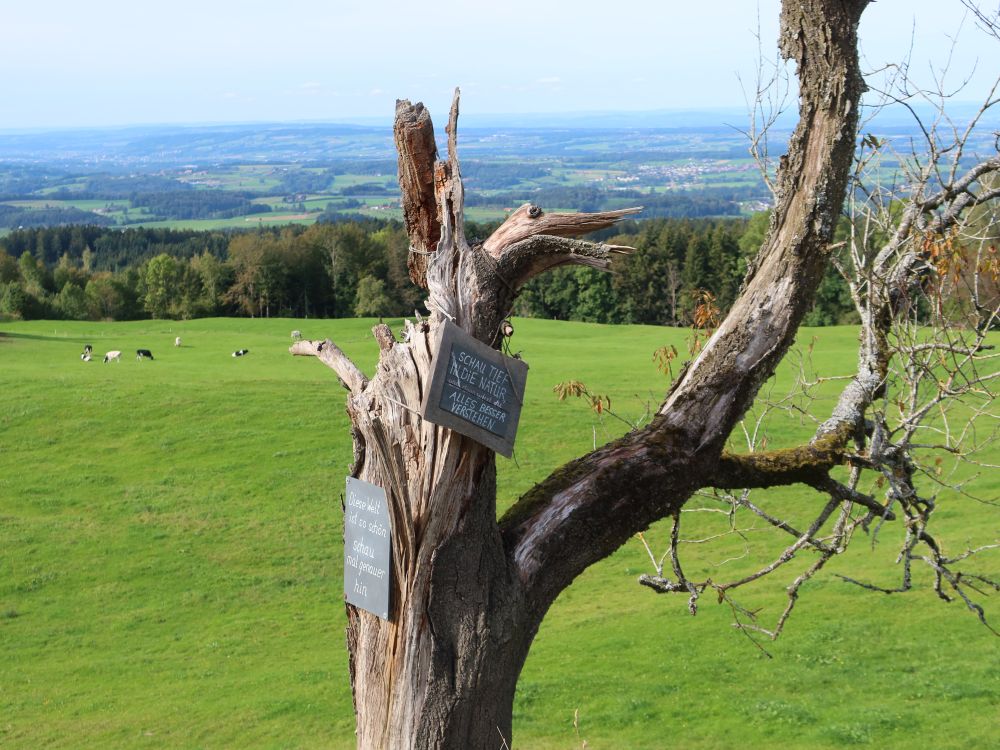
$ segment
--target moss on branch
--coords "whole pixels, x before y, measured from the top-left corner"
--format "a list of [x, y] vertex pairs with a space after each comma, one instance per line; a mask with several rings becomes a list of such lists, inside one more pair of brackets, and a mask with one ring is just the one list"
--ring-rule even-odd
[[823, 484], [827, 478], [829, 471], [845, 461], [845, 450], [852, 431], [848, 425], [842, 425], [837, 429], [818, 438], [808, 444], [791, 448], [751, 454], [723, 453], [719, 460], [718, 471], [706, 479], [705, 485], [721, 489], [760, 488], [800, 483], [815, 486]]

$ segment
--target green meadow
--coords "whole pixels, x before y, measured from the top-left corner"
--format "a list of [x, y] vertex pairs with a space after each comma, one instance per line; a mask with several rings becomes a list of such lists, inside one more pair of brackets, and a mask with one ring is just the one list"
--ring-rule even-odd
[[[332, 373], [313, 358], [293, 358], [287, 351], [292, 328], [311, 338], [331, 337], [370, 374], [378, 357], [369, 320], [218, 319], [116, 323], [0, 322], [0, 748], [353, 748], [353, 716], [344, 639], [341, 495], [351, 452], [343, 393]], [[706, 595], [695, 618], [686, 611], [686, 597], [659, 596], [635, 583], [652, 565], [637, 539], [585, 573], [557, 600], [538, 635], [517, 687], [513, 747], [519, 750], [658, 748], [973, 748], [997, 746], [1000, 696], [1000, 641], [958, 602], [943, 603], [930, 591], [927, 571], [916, 570], [917, 592], [889, 597], [847, 585], [834, 572], [893, 586], [902, 573], [893, 562], [899, 531], [890, 524], [875, 543], [863, 537], [805, 587], [784, 635], [764, 652], [732, 626], [733, 611]], [[514, 460], [499, 458], [500, 512], [556, 466], [621, 433], [625, 425], [553, 395], [553, 385], [573, 378], [611, 399], [613, 411], [634, 419], [660, 400], [667, 383], [651, 358], [654, 349], [671, 343], [683, 351], [685, 330], [519, 320], [511, 344], [531, 366]], [[791, 539], [743, 518], [747, 532], [685, 547], [685, 570], [691, 578], [733, 579], [779, 554]], [[939, 531], [952, 552], [998, 540], [1000, 522], [997, 507], [942, 492]], [[816, 336], [814, 366], [823, 375], [849, 374], [857, 330], [825, 327], [801, 332], [804, 346]], [[784, 589], [808, 563], [806, 559], [736, 597], [771, 626], [785, 604]], [[823, 500], [798, 487], [753, 495], [758, 503], [801, 523]], [[724, 531], [727, 519], [718, 513], [686, 514], [683, 538], [703, 538]], [[797, 416], [773, 425], [769, 446], [788, 445], [809, 435], [813, 425]], [[983, 469], [979, 496], [1000, 497], [997, 473]], [[1000, 554], [970, 565], [978, 573], [1000, 576]], [[980, 598], [993, 622], [1000, 623], [1000, 596]], [[646, 536], [662, 552], [668, 528], [658, 524]], [[819, 414], [830, 405], [834, 392], [828, 388], [814, 403]], [[773, 383], [775, 394], [787, 387], [791, 374], [782, 370]], [[122, 350], [122, 362], [101, 364], [104, 351]], [[156, 361], [135, 361], [136, 348], [152, 349]], [[94, 362], [78, 357], [86, 343], [94, 346]]]
[[301, 216], [293, 207], [281, 213], [272, 214], [266, 213], [222, 219], [192, 219], [188, 220], [174, 219], [130, 222], [126, 226], [130, 228], [138, 227], [161, 228], [180, 230], [207, 231], [225, 229], [255, 229], [261, 226], [284, 226], [292, 224], [298, 224], [309, 225], [315, 222], [317, 214], [300, 218], [292, 218]]

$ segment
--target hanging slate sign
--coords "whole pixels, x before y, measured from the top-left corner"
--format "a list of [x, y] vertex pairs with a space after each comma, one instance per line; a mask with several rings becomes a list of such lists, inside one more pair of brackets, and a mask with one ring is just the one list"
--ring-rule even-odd
[[508, 357], [470, 336], [447, 319], [439, 330], [435, 364], [422, 405], [422, 416], [430, 422], [450, 428], [479, 442], [506, 457], [511, 457], [525, 390], [528, 366], [521, 360]]
[[388, 620], [391, 570], [391, 528], [385, 491], [381, 487], [349, 476], [346, 483], [344, 588], [347, 602]]

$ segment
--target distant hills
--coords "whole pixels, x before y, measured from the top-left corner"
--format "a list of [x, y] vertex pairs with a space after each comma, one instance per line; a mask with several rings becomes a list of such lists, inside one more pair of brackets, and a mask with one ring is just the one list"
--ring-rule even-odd
[[[389, 119], [363, 118], [339, 123], [256, 123], [177, 125], [149, 125], [112, 128], [66, 128], [0, 132], [0, 163], [54, 164], [109, 168], [140, 165], [144, 168], [230, 163], [275, 163], [379, 159], [395, 158]], [[677, 152], [679, 147], [689, 149], [701, 140], [696, 134], [704, 134], [711, 150], [740, 148], [748, 121], [748, 112], [737, 108], [624, 112], [599, 111], [566, 113], [472, 114], [462, 117], [458, 140], [464, 155], [485, 158], [513, 156], [562, 155], [581, 149], [609, 151], [612, 145], [624, 154], [637, 151]], [[883, 136], [915, 132], [912, 116], [904, 107], [898, 106], [880, 113], [865, 129]], [[795, 124], [795, 111], [787, 111], [779, 117], [772, 132], [779, 143], [785, 141]], [[954, 120], [961, 122], [972, 116], [975, 105], [955, 104], [949, 106]], [[934, 113], [927, 107], [917, 108], [923, 118], [930, 118]], [[986, 122], [983, 129], [996, 129], [1000, 122]], [[443, 137], [442, 113], [437, 124], [439, 137]]]
[[[186, 229], [233, 229], [358, 218], [397, 219], [402, 216], [396, 181], [396, 158], [390, 122], [359, 121], [343, 123], [259, 123], [140, 126], [0, 132], [0, 231], [89, 223], [124, 227], [153, 226]], [[747, 114], [738, 109], [502, 115], [468, 115], [460, 121], [459, 144], [469, 218], [493, 222], [528, 200], [551, 209], [595, 211], [643, 205], [643, 217], [716, 217], [745, 215], [768, 207], [770, 196], [748, 151]], [[880, 167], [890, 179], [912, 147], [922, 149], [923, 137], [904, 108], [899, 107], [863, 124], [861, 131], [892, 143], [897, 153], [886, 153]], [[769, 152], [773, 159], [784, 150], [795, 119], [785, 112], [772, 128]], [[997, 122], [986, 122], [969, 143], [968, 155], [992, 148]], [[957, 105], [952, 116], [960, 123], [976, 111], [971, 105]], [[443, 121], [437, 121], [440, 152], [445, 152]]]

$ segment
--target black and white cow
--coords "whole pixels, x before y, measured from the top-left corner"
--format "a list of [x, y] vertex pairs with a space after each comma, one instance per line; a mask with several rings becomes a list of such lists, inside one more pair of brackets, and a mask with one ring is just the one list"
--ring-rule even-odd
[[246, 355], [249, 353], [249, 349], [239, 349], [241, 350], [234, 351], [232, 354], [233, 357], [241, 357]]
[[147, 358], [153, 360], [154, 358], [150, 350], [146, 349], [136, 349], [136, 357], [137, 361], [141, 361], [142, 359]]
[[91, 361], [93, 348], [92, 345], [86, 344], [83, 352], [81, 355], [81, 360], [88, 362]]

